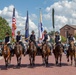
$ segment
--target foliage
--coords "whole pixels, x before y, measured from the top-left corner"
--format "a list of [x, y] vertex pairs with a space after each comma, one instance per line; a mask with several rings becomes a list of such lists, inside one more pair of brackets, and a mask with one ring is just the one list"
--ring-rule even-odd
[[63, 36], [61, 36], [61, 42], [66, 42], [67, 39]]
[[49, 35], [54, 36], [54, 31], [52, 31], [47, 34]]
[[8, 32], [9, 32], [9, 33], [11, 37], [11, 28], [10, 28], [8, 23], [5, 19], [0, 16], [0, 40], [3, 40], [5, 36], [5, 33]]
[[76, 40], [76, 33], [74, 36]]

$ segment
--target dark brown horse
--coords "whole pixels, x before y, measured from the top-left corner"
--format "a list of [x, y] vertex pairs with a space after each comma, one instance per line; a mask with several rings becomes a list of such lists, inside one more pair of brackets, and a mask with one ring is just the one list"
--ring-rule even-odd
[[67, 58], [68, 60], [67, 61], [69, 62], [69, 55], [71, 60], [71, 66], [73, 63], [73, 57], [75, 61], [75, 67], [76, 65], [76, 46], [74, 45], [74, 41], [70, 41], [69, 43], [70, 45], [67, 52]]
[[16, 43], [15, 50], [15, 52], [17, 60], [17, 64], [19, 67], [21, 63], [22, 51], [22, 46], [18, 43]]
[[42, 45], [42, 53], [43, 65], [44, 63], [46, 67], [48, 63], [48, 58], [51, 53], [50, 47], [47, 45], [47, 43], [43, 44]]
[[5, 60], [5, 62], [6, 68], [8, 65], [9, 63], [10, 65], [11, 60], [11, 56], [10, 49], [6, 43], [3, 47], [2, 54]]
[[30, 65], [32, 65], [32, 67], [35, 63], [35, 58], [37, 51], [37, 49], [34, 43], [32, 42], [30, 42], [29, 45], [29, 55]]
[[60, 57], [60, 65], [61, 67], [61, 62], [63, 50], [63, 46], [60, 44], [56, 45], [55, 46], [55, 47], [53, 51], [55, 58], [56, 65], [58, 64], [58, 60]]

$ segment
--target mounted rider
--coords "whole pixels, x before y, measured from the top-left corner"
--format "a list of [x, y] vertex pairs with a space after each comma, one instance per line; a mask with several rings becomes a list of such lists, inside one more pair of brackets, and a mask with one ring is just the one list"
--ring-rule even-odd
[[68, 37], [68, 43], [70, 46], [70, 42], [74, 42], [75, 40], [75, 39], [72, 34], [69, 34]]
[[20, 45], [23, 47], [23, 51], [24, 57], [26, 52], [25, 50], [26, 50], [24, 45], [22, 41], [22, 37], [20, 33], [20, 31], [18, 31], [17, 34], [16, 39], [16, 43], [22, 44]]
[[37, 47], [38, 47], [36, 42], [36, 38], [34, 32], [34, 30], [32, 30], [30, 37], [30, 42], [33, 42], [36, 46]]
[[44, 36], [43, 43], [47, 43], [48, 37], [47, 31], [45, 29], [44, 32]]
[[56, 45], [61, 44], [61, 37], [58, 31], [55, 33], [55, 41]]
[[7, 44], [10, 49], [12, 57], [14, 55], [13, 48], [12, 50], [11, 43], [11, 37], [10, 37], [8, 32], [6, 32], [4, 40], [4, 44]]

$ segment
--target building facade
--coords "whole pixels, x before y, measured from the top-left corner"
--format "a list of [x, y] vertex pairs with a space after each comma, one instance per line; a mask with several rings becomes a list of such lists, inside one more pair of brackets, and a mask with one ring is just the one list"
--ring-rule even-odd
[[67, 37], [69, 33], [73, 35], [73, 36], [76, 35], [76, 25], [67, 25], [63, 26], [60, 30], [61, 37], [62, 36]]

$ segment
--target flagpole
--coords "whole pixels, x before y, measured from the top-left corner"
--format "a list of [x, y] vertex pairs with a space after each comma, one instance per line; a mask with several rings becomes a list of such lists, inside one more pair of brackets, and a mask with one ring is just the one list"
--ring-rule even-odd
[[28, 11], [27, 9], [27, 14], [25, 26], [25, 41], [28, 42], [29, 36], [29, 19], [28, 15]]
[[54, 8], [52, 8], [52, 22], [54, 34], [54, 46], [55, 44], [55, 26], [54, 23], [55, 25], [54, 20], [54, 11], [55, 13]]
[[39, 8], [39, 18], [38, 29], [38, 42], [40, 39], [40, 29], [39, 31], [40, 27], [40, 18], [41, 8]]
[[15, 36], [16, 24], [15, 12], [15, 8], [13, 8], [13, 12], [12, 19], [12, 42], [15, 42]]

